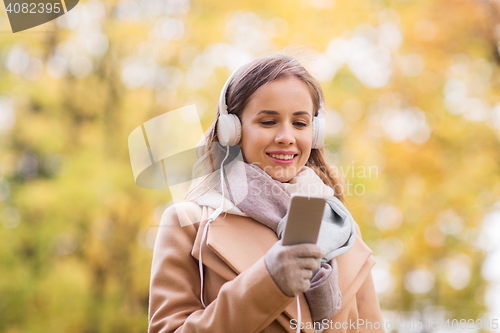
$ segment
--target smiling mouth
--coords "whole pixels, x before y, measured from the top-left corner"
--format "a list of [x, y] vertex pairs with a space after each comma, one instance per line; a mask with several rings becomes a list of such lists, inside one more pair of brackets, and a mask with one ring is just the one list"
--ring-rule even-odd
[[280, 154], [275, 154], [265, 153], [269, 156], [273, 157], [273, 158], [285, 161], [290, 160], [295, 158], [298, 154], [290, 154], [286, 155]]

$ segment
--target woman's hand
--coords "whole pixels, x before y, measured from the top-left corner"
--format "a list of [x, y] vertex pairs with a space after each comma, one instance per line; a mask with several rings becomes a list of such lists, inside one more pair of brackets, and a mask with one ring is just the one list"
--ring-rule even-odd
[[310, 288], [310, 280], [314, 272], [318, 267], [319, 263], [318, 259], [322, 258], [325, 254], [324, 250], [316, 244], [282, 245], [282, 240], [278, 240], [268, 251], [265, 256], [265, 260], [266, 266], [272, 278], [284, 294], [291, 297]]

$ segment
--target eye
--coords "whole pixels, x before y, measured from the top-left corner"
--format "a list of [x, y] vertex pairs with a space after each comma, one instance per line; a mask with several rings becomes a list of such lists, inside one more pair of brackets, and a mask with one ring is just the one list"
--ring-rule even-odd
[[299, 127], [306, 127], [307, 125], [306, 123], [300, 122], [295, 122], [294, 124]]
[[275, 122], [273, 121], [267, 121], [259, 123], [265, 126], [270, 126], [275, 124]]

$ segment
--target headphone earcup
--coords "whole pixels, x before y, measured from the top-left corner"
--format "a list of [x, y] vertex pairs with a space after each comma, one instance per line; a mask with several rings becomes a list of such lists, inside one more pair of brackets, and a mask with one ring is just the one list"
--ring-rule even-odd
[[319, 149], [323, 147], [326, 131], [326, 125], [325, 120], [323, 117], [319, 117], [315, 116], [313, 120], [313, 132], [312, 149]]
[[222, 146], [234, 145], [238, 144], [241, 138], [241, 123], [239, 119], [236, 115], [232, 114], [221, 114], [218, 119], [217, 130], [217, 134], [219, 142]]

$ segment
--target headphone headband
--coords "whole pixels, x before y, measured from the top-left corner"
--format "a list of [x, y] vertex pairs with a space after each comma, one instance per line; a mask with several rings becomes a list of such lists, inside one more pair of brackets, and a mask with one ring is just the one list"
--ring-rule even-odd
[[232, 73], [225, 83], [221, 92], [219, 100], [219, 111], [222, 116], [222, 114], [227, 115], [228, 113], [226, 99], [227, 90], [230, 82], [235, 77], [237, 72], [244, 66], [240, 66]]

